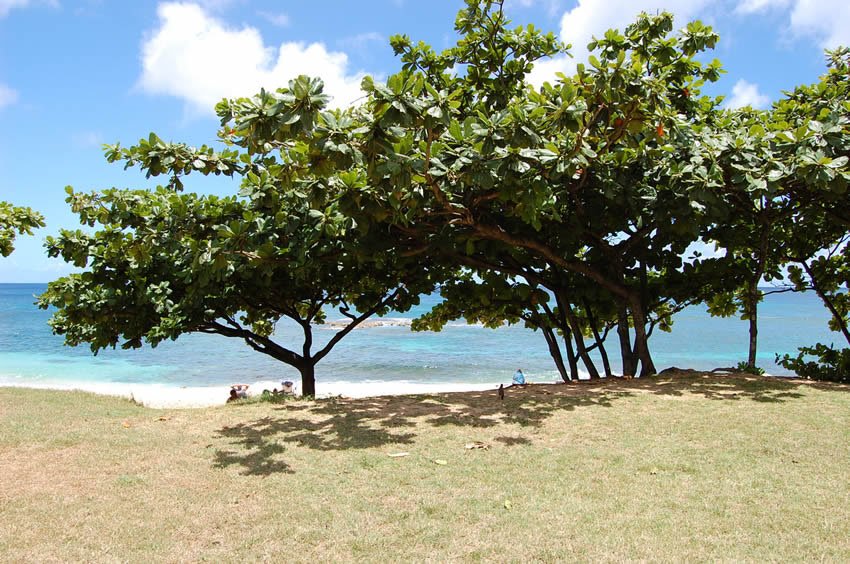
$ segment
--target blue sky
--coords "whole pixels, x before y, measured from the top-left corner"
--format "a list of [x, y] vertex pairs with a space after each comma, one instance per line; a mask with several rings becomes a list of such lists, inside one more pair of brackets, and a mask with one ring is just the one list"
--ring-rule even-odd
[[[242, 0], [198, 0], [194, 2], [160, 2], [137, 0], [0, 0], [0, 166], [0, 199], [39, 209], [49, 224], [33, 237], [19, 239], [15, 255], [0, 259], [0, 282], [45, 282], [69, 271], [63, 262], [46, 258], [41, 244], [46, 235], [78, 225], [64, 201], [64, 186], [86, 189], [152, 186], [139, 174], [105, 162], [100, 145], [119, 141], [127, 146], [155, 130], [162, 138], [196, 144], [214, 142], [217, 124], [211, 108], [219, 98], [253, 94], [262, 86], [273, 88], [302, 73], [323, 77], [335, 104], [344, 106], [359, 96], [358, 84], [365, 73], [382, 78], [399, 68], [387, 41], [391, 34], [404, 33], [443, 49], [453, 43], [453, 19], [463, 3], [457, 0], [286, 1]], [[574, 45], [575, 60], [557, 59], [538, 66], [532, 80], [541, 81], [559, 71], [569, 72], [586, 54], [585, 43], [611, 27], [625, 27], [639, 11], [669, 10], [677, 15], [677, 26], [695, 18], [714, 26], [722, 38], [714, 54], [728, 72], [709, 92], [727, 96], [729, 105], [764, 107], [797, 84], [814, 82], [824, 69], [822, 50], [850, 42], [850, 0], [506, 0], [506, 9], [515, 24], [532, 23]], [[187, 189], [223, 193], [236, 188], [226, 181], [199, 179]]]

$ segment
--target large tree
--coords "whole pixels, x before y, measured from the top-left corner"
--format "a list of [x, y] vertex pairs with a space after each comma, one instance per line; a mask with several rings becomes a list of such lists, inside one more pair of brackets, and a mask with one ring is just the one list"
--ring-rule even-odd
[[[58, 237], [48, 239], [47, 250], [84, 270], [52, 282], [40, 299], [41, 307], [57, 307], [50, 324], [71, 346], [88, 342], [94, 352], [107, 347], [137, 348], [192, 332], [212, 333], [244, 340], [251, 348], [292, 366], [301, 373], [303, 395], [315, 395], [315, 366], [339, 341], [369, 316], [408, 309], [433, 288], [433, 269], [420, 258], [407, 258], [392, 251], [394, 242], [375, 225], [359, 224], [339, 211], [339, 194], [347, 185], [362, 182], [357, 173], [342, 174], [347, 156], [328, 169], [313, 161], [317, 146], [330, 144], [336, 128], [348, 119], [346, 112], [325, 111], [321, 83], [302, 76], [283, 89], [221, 104], [224, 126], [219, 134], [234, 148], [222, 151], [164, 142], [153, 134], [131, 148], [111, 147], [106, 158], [142, 168], [149, 176], [167, 175], [169, 184], [152, 190], [107, 190], [87, 194], [68, 189], [70, 207], [91, 230], [63, 230]], [[223, 197], [181, 193], [183, 175], [190, 174], [223, 174], [242, 178], [239, 195]], [[331, 307], [351, 322], [315, 351], [313, 326], [323, 322]], [[302, 342], [280, 343], [275, 338], [275, 325], [286, 318], [302, 329]], [[261, 119], [271, 110], [288, 125], [268, 129]], [[230, 108], [239, 108], [244, 114], [234, 120]]]
[[783, 266], [788, 268], [791, 283], [780, 290], [813, 291], [820, 297], [832, 317], [831, 328], [841, 332], [849, 345], [848, 316], [850, 305], [846, 298], [848, 280], [847, 240], [850, 227], [850, 191], [850, 158], [850, 107], [848, 71], [850, 67], [850, 51], [843, 48], [827, 53], [829, 69], [817, 84], [798, 87], [778, 100], [770, 110], [760, 111], [745, 109], [726, 113], [702, 141], [724, 173], [723, 194], [728, 215], [712, 227], [709, 235], [726, 250], [724, 278], [741, 280], [735, 295], [719, 293], [711, 300], [711, 312], [731, 315], [737, 305], [750, 327], [748, 366], [755, 369], [758, 331], [758, 304], [763, 296], [757, 285], [762, 281], [780, 280], [784, 277]]
[[390, 218], [397, 232], [421, 242], [422, 248], [478, 271], [495, 270], [543, 287], [568, 304], [580, 306], [584, 300], [573, 280], [577, 276], [605, 291], [615, 304], [623, 373], [648, 375], [656, 371], [647, 342], [652, 308], [670, 301], [665, 280], [683, 275], [682, 252], [703, 233], [719, 200], [711, 188], [721, 182], [720, 174], [692, 143], [717, 102], [698, 95], [703, 81], [718, 78], [719, 64], [702, 65], [695, 57], [718, 39], [710, 29], [697, 22], [672, 35], [672, 15], [642, 16], [622, 34], [613, 30], [591, 44], [590, 66], [579, 65], [577, 74], [536, 90], [524, 78], [539, 59], [565, 50], [551, 35], [543, 35], [532, 27], [508, 29], [501, 2], [469, 2], [457, 17], [456, 28], [461, 35], [458, 45], [439, 54], [402, 36], [391, 40], [405, 67], [381, 85], [367, 79], [366, 130], [356, 141], [366, 158], [369, 182], [350, 197]]

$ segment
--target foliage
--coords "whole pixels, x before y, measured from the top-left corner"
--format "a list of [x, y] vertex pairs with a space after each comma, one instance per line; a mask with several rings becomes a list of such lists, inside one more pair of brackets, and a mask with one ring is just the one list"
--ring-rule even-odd
[[737, 309], [750, 325], [750, 347], [748, 364], [755, 365], [757, 332], [757, 307], [762, 298], [758, 283], [784, 279], [783, 267], [787, 267], [788, 280], [796, 291], [815, 290], [832, 315], [831, 329], [843, 332], [849, 343], [845, 290], [848, 281], [845, 251], [849, 223], [845, 210], [850, 209], [848, 154], [850, 150], [850, 104], [847, 75], [850, 51], [843, 48], [827, 53], [829, 69], [816, 85], [798, 87], [778, 101], [770, 111], [758, 111], [747, 108], [724, 113], [703, 143], [713, 149], [715, 159], [724, 172], [723, 191], [729, 217], [710, 228], [709, 237], [725, 250], [726, 278], [740, 280], [734, 291], [714, 294], [709, 303], [709, 311], [715, 315], [731, 315]]
[[[302, 77], [291, 82], [288, 88], [220, 105], [223, 113], [236, 106], [255, 110], [254, 118], [241, 118], [221, 131], [230, 144], [243, 149], [218, 153], [162, 141], [154, 134], [129, 149], [109, 147], [106, 158], [142, 168], [149, 176], [170, 175], [169, 185], [151, 190], [109, 190], [87, 194], [67, 188], [69, 204], [84, 225], [97, 228], [94, 232], [64, 230], [47, 241], [48, 252], [86, 270], [52, 282], [40, 299], [41, 307], [57, 307], [50, 324], [71, 346], [87, 342], [95, 353], [106, 347], [138, 348], [145, 342], [153, 345], [189, 332], [215, 333], [244, 340], [251, 347], [300, 370], [304, 395], [314, 394], [314, 366], [350, 331], [369, 316], [408, 309], [434, 287], [428, 265], [387, 251], [389, 242], [383, 234], [341, 213], [338, 203], [342, 183], [357, 180], [356, 176], [327, 178], [310, 161], [316, 143], [327, 143], [335, 125], [347, 116], [322, 110], [325, 98], [320, 83]], [[220, 197], [178, 192], [180, 176], [191, 173], [232, 175], [242, 178], [239, 196]], [[323, 322], [330, 307], [351, 322], [314, 352], [312, 324]], [[284, 318], [301, 326], [304, 341], [283, 346], [274, 340], [275, 326]], [[298, 124], [270, 129], [258, 117], [272, 104], [281, 120], [298, 115]], [[261, 143], [256, 135], [270, 135]], [[288, 156], [284, 165], [276, 155]]]
[[41, 214], [27, 207], [17, 207], [7, 202], [0, 201], [0, 256], [7, 257], [14, 251], [14, 241], [17, 235], [32, 234], [32, 230], [44, 226], [44, 220]]
[[749, 363], [744, 361], [738, 363], [737, 368], [738, 371], [750, 374], [757, 375], [763, 375], [765, 371], [761, 368]]
[[[381, 135], [380, 142], [366, 140], [369, 185], [357, 195], [385, 215], [389, 211], [397, 231], [418, 239], [430, 250], [481, 273], [494, 270], [545, 288], [575, 306], [586, 300], [574, 289], [592, 284], [604, 290], [600, 307], [614, 303], [613, 320], [619, 326], [624, 369], [631, 374], [640, 361], [642, 374], [655, 372], [646, 340], [650, 312], [663, 302], [693, 300], [700, 285], [695, 264], [682, 265], [681, 254], [698, 238], [718, 205], [710, 186], [721, 181], [718, 169], [700, 158], [692, 141], [717, 102], [698, 95], [703, 82], [719, 77], [719, 63], [701, 64], [696, 55], [715, 44], [718, 36], [697, 21], [673, 35], [671, 14], [643, 15], [623, 33], [612, 30], [593, 42], [589, 66], [579, 65], [577, 74], [534, 91], [523, 80], [537, 59], [563, 51], [563, 46], [531, 27], [509, 30], [499, 2], [469, 2], [455, 24], [462, 37], [456, 46], [439, 54], [402, 36], [391, 39], [405, 66], [383, 86], [366, 80], [369, 131]], [[634, 344], [629, 341], [628, 325], [635, 329]], [[670, 296], [667, 285], [676, 285], [676, 295]]]
[[[799, 353], [795, 358], [788, 355], [776, 356], [776, 363], [806, 379], [828, 381], [844, 383], [850, 383], [850, 348], [838, 349], [818, 343], [811, 347], [799, 347]], [[815, 356], [815, 360], [809, 359]]]
[[[588, 64], [535, 90], [525, 80], [537, 60], [566, 53], [568, 47], [531, 26], [510, 28], [499, 0], [468, 0], [456, 19], [457, 45], [440, 52], [402, 35], [390, 38], [402, 68], [382, 83], [367, 76], [363, 105], [329, 112], [320, 79], [300, 76], [287, 87], [217, 104], [224, 150], [162, 141], [154, 133], [133, 147], [110, 146], [105, 157], [169, 181], [154, 190], [110, 190], [85, 195], [69, 189], [68, 203], [93, 232], [67, 230], [48, 240], [48, 252], [87, 270], [51, 283], [40, 305], [58, 307], [52, 326], [71, 344], [135, 347], [199, 330], [242, 339], [253, 348], [298, 368], [306, 382], [333, 345], [369, 315], [406, 310], [438, 283], [446, 301], [415, 323], [416, 329], [438, 329], [459, 316], [489, 326], [520, 322], [542, 333], [564, 380], [576, 377], [580, 360], [592, 376], [600, 373], [587, 353], [596, 349], [611, 376], [605, 338], [615, 330], [624, 374], [648, 376], [656, 372], [648, 342], [655, 329], [670, 331], [673, 315], [690, 304], [707, 301], [713, 314], [741, 313], [752, 329], [747, 368], [755, 371], [759, 281], [779, 279], [787, 264], [794, 284], [816, 290], [847, 338], [847, 228], [850, 221], [847, 49], [830, 52], [830, 71], [815, 85], [795, 89], [767, 111], [720, 109], [722, 99], [703, 96], [699, 90], [722, 73], [718, 61], [702, 62], [719, 37], [698, 21], [674, 32], [672, 14], [640, 15], [633, 24], [592, 39]], [[240, 179], [239, 195], [221, 197], [181, 193], [186, 174], [226, 175]], [[311, 325], [322, 322], [332, 307], [353, 321], [315, 353]], [[296, 322], [305, 334], [300, 350], [273, 342], [274, 328], [283, 318]], [[684, 257], [694, 243], [712, 241], [727, 250], [724, 258]]]

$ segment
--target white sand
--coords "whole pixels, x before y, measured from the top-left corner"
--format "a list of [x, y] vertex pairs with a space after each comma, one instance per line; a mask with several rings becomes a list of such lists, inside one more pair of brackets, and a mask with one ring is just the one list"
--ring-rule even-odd
[[[230, 386], [185, 387], [161, 384], [74, 382], [48, 381], [42, 382], [16, 382], [2, 381], [0, 386], [46, 389], [79, 390], [100, 394], [127, 398], [152, 408], [198, 408], [225, 404], [229, 394]], [[351, 382], [341, 381], [318, 382], [317, 383], [317, 397], [341, 396], [358, 398], [385, 395], [425, 394], [462, 391], [478, 391], [498, 388], [499, 383], [424, 383], [404, 381], [387, 382], [383, 381]], [[250, 383], [249, 396], [260, 395], [264, 389], [281, 388], [280, 382], [266, 381]], [[296, 394], [301, 385], [296, 381]]]

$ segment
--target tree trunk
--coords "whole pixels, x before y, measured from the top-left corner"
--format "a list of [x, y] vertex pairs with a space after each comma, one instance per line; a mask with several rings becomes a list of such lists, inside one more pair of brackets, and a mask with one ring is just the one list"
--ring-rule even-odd
[[593, 333], [594, 339], [601, 357], [606, 378], [612, 377], [612, 373], [608, 356], [604, 344], [604, 342], [599, 333], [597, 326], [597, 321], [595, 317], [592, 313], [587, 301], [588, 300], [584, 300], [585, 312], [588, 318], [589, 324]]
[[[758, 284], [764, 274], [768, 243], [769, 229], [767, 225], [762, 225], [759, 248], [759, 254], [756, 271], [750, 281], [747, 299], [748, 300], [749, 334], [748, 366], [756, 368], [758, 328], [758, 303], [760, 299]], [[766, 210], [769, 209], [769, 202], [765, 202]]]
[[573, 382], [577, 382], [579, 379], [578, 362], [575, 353], [573, 349], [571, 336], [569, 330], [565, 328], [563, 340], [565, 344], [565, 348], [570, 369], [570, 374]]
[[747, 362], [749, 367], [756, 367], [757, 344], [758, 336], [758, 281], [761, 277], [760, 273], [758, 277], [751, 280], [748, 290], [748, 310], [747, 314], [749, 319], [749, 343], [748, 358]]
[[632, 351], [631, 339], [629, 331], [628, 312], [626, 305], [623, 304], [619, 306], [617, 332], [619, 338], [622, 362], [622, 371], [624, 377], [631, 377], [635, 375], [636, 365]]
[[594, 337], [598, 346], [599, 353], [601, 357], [604, 371], [606, 378], [612, 377], [612, 372], [608, 355], [603, 342], [600, 337], [598, 330], [594, 327], [593, 329]]
[[558, 341], [552, 329], [545, 326], [542, 330], [548, 346], [550, 354], [564, 382], [570, 382], [560, 349], [558, 345]]
[[590, 358], [585, 346], [584, 341], [579, 322], [569, 303], [565, 300], [561, 300], [559, 296], [555, 295], [560, 309], [566, 317], [575, 341], [577, 354], [581, 358], [587, 369], [591, 379], [599, 379], [600, 376], [596, 367]]
[[646, 331], [646, 318], [639, 295], [631, 300], [631, 311], [635, 334], [635, 353], [641, 365], [640, 377], [646, 377], [657, 373], [651, 357], [648, 345], [648, 339]]
[[297, 367], [301, 376], [301, 388], [303, 397], [311, 397], [316, 395], [315, 380], [315, 365], [308, 358], [305, 362]]

